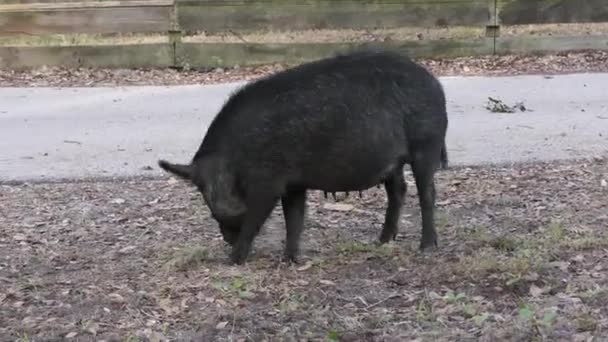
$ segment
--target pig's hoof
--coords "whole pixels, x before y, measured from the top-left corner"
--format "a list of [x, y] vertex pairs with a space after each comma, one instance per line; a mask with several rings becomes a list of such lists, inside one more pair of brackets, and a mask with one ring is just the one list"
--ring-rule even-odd
[[243, 265], [247, 259], [247, 255], [248, 253], [241, 250], [242, 249], [234, 248], [232, 253], [231, 256], [231, 260], [234, 264], [239, 265]]
[[436, 240], [434, 241], [421, 243], [420, 247], [420, 251], [424, 254], [429, 254], [434, 252], [438, 249], [438, 245]]
[[296, 265], [299, 264], [298, 258], [296, 256], [292, 255], [284, 255], [282, 259], [283, 262], [288, 264], [292, 264]]
[[283, 255], [282, 260], [284, 262], [290, 264], [296, 264], [300, 263], [298, 261], [297, 252], [296, 252], [292, 250], [286, 250]]
[[396, 239], [397, 234], [395, 233], [393, 234], [382, 234], [379, 238], [376, 243], [378, 245], [382, 245], [392, 242], [390, 241], [395, 241]]

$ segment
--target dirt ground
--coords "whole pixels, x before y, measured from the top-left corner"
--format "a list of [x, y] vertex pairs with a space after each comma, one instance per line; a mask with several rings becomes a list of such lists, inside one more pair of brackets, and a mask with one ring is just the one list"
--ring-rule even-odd
[[[252, 80], [284, 69], [287, 65], [274, 64], [254, 67], [238, 67], [227, 69], [196, 70], [154, 69], [113, 69], [44, 67], [28, 71], [0, 70], [0, 87], [79, 87], [102, 86], [157, 85], [208, 84], [246, 80]], [[519, 55], [464, 57], [448, 59], [418, 59], [418, 61], [438, 76], [503, 76], [529, 74], [539, 74], [550, 75], [580, 72], [608, 72], [608, 51], [593, 51], [575, 51], [544, 55]]]
[[608, 339], [608, 158], [567, 162], [451, 169], [437, 173], [439, 251], [425, 256], [417, 251], [420, 230], [419, 207], [411, 175], [407, 174], [408, 192], [398, 240], [381, 248], [373, 244], [380, 232], [386, 203], [384, 191], [374, 187], [361, 197], [339, 193], [337, 202], [316, 192], [309, 193], [309, 208], [299, 264], [290, 266], [280, 262], [284, 238], [283, 217], [278, 206], [255, 242], [255, 249], [246, 266], [229, 266], [227, 249], [199, 194], [183, 183], [173, 179], [93, 181], [11, 185], [0, 185], [0, 335], [3, 341], [168, 341], [432, 341], [533, 341], [592, 341]]

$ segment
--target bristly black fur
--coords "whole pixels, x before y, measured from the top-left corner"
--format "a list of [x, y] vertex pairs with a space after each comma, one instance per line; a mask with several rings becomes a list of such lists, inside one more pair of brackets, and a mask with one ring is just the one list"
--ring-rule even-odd
[[430, 72], [407, 57], [394, 51], [365, 49], [303, 64], [251, 82], [231, 95], [211, 124], [199, 148], [192, 159], [191, 178], [202, 193], [227, 242], [233, 245], [232, 260], [239, 264], [245, 261], [255, 237], [279, 200], [282, 204], [287, 230], [285, 257], [295, 262], [304, 218], [307, 190], [320, 190], [335, 197], [336, 192], [362, 191], [377, 185], [385, 188], [388, 199], [384, 225], [379, 239], [383, 244], [396, 238], [400, 212], [407, 187], [404, 179], [403, 168], [406, 163], [411, 165], [418, 190], [422, 217], [422, 236], [419, 247], [426, 249], [436, 246], [437, 238], [434, 223], [434, 174], [438, 167], [447, 168], [445, 138], [448, 123], [445, 96], [441, 84]]

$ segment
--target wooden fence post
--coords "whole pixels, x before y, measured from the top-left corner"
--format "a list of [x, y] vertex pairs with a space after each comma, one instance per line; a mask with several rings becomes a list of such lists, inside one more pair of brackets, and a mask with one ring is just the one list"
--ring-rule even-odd
[[489, 21], [486, 26], [486, 37], [492, 38], [493, 42], [493, 49], [492, 54], [496, 54], [496, 43], [497, 39], [500, 34], [500, 27], [498, 19], [498, 0], [487, 0], [488, 4], [488, 7], [490, 15]]
[[170, 28], [168, 34], [170, 43], [172, 47], [172, 61], [173, 67], [178, 67], [180, 62], [178, 54], [180, 50], [180, 45], [182, 41], [182, 32], [181, 28], [179, 24], [179, 17], [177, 0], [173, 0], [173, 7], [171, 13], [170, 24]]

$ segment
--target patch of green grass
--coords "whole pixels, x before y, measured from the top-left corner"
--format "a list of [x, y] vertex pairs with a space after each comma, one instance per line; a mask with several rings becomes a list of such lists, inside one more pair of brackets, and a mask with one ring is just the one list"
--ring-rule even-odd
[[516, 250], [517, 248], [521, 246], [521, 241], [515, 238], [505, 237], [496, 237], [498, 238], [491, 239], [489, 242], [490, 246], [500, 251], [507, 252], [512, 252]]
[[340, 335], [337, 330], [336, 330], [333, 329], [328, 332], [326, 337], [328, 341], [338, 341], [340, 336]]
[[471, 319], [475, 325], [479, 327], [483, 326], [483, 325], [490, 316], [489, 313], [484, 312], [473, 316]]
[[483, 247], [474, 255], [462, 257], [455, 267], [455, 272], [464, 274], [475, 279], [495, 272], [507, 281], [507, 286], [517, 286], [520, 282], [525, 281], [528, 274], [542, 272], [543, 266], [553, 259], [556, 252], [564, 249], [583, 250], [588, 250], [608, 247], [608, 236], [588, 237], [573, 239], [569, 238], [563, 222], [558, 220], [551, 220], [541, 235], [512, 236], [504, 236], [494, 237], [484, 229], [479, 227], [468, 231], [466, 239], [482, 242]]
[[462, 230], [460, 234], [462, 239], [466, 241], [475, 241], [484, 243], [484, 244], [491, 240], [491, 236], [490, 235], [486, 229], [482, 227], [477, 226], [470, 229], [466, 229]]
[[597, 287], [588, 290], [580, 294], [580, 298], [587, 304], [593, 304], [608, 305], [608, 288], [602, 287], [597, 286]]
[[225, 296], [232, 296], [237, 297], [241, 299], [251, 299], [255, 297], [253, 290], [255, 286], [247, 282], [244, 278], [239, 276], [235, 276], [228, 280], [221, 278], [217, 276], [212, 276], [212, 278], [210, 286], [214, 289], [221, 292]]
[[589, 237], [585, 237], [567, 240], [564, 241], [560, 244], [562, 247], [569, 248], [576, 251], [585, 251], [608, 247], [608, 236], [602, 235], [604, 236]]
[[192, 268], [195, 268], [201, 265], [207, 260], [208, 256], [208, 252], [205, 248], [197, 246], [189, 246], [181, 249], [174, 253], [165, 264], [165, 268], [170, 270], [181, 271], [185, 271]]
[[139, 342], [140, 340], [140, 338], [136, 336], [132, 335], [128, 335], [125, 339], [124, 341], [127, 342]]
[[476, 316], [478, 315], [479, 310], [477, 306], [473, 303], [464, 303], [463, 305], [462, 303], [460, 308], [464, 315], [466, 319], [471, 319]]
[[231, 286], [232, 292], [238, 294], [238, 297], [242, 299], [250, 299], [255, 297], [255, 294], [251, 291], [250, 287], [252, 286], [247, 286], [244, 279], [240, 277], [235, 277], [231, 282]]
[[420, 299], [420, 300], [416, 306], [416, 319], [418, 323], [433, 322], [435, 321], [436, 316], [433, 309], [433, 304], [427, 293]]
[[457, 274], [462, 274], [474, 278], [482, 277], [490, 273], [496, 272], [500, 270], [500, 262], [494, 250], [482, 249], [477, 254], [461, 257], [458, 263], [454, 267], [454, 272]]
[[20, 342], [30, 342], [30, 340], [27, 334], [28, 333], [25, 333], [17, 335], [19, 336], [17, 340], [15, 341]]
[[557, 318], [557, 312], [552, 309], [546, 310], [542, 313], [536, 310], [536, 308], [526, 303], [521, 303], [518, 314], [518, 318], [522, 323], [529, 324], [536, 330], [543, 328], [548, 329], [552, 328]]
[[441, 233], [447, 229], [449, 222], [449, 217], [447, 213], [441, 210], [436, 210], [435, 215], [435, 224], [437, 232]]
[[480, 326], [489, 318], [489, 313], [481, 313], [480, 309], [476, 303], [470, 301], [466, 294], [462, 292], [456, 293], [450, 290], [443, 296], [443, 300], [449, 305], [457, 305], [460, 311], [466, 319], [469, 319], [473, 321], [475, 325]]
[[382, 245], [378, 245], [373, 243], [369, 244], [364, 243], [357, 241], [352, 241], [348, 242], [342, 242], [337, 245], [336, 249], [339, 254], [346, 256], [351, 256], [359, 254], [370, 254], [374, 256], [381, 257], [387, 257], [391, 255], [393, 250], [390, 246], [386, 244]]
[[526, 248], [516, 252], [513, 258], [509, 258], [506, 263], [503, 267], [503, 270], [515, 272], [523, 274], [531, 271], [536, 269], [544, 259], [544, 254], [542, 249], [536, 249]]
[[565, 237], [566, 239], [566, 231], [562, 221], [552, 220], [548, 226], [546, 230], [549, 239], [553, 242], [557, 242], [562, 241]]
[[528, 248], [528, 246], [535, 245], [527, 243], [523, 244], [516, 243], [518, 247], [513, 251], [505, 253], [504, 249], [510, 249], [515, 246], [511, 239], [505, 240], [501, 240], [495, 243], [495, 247], [490, 247], [483, 248], [474, 254], [460, 258], [459, 262], [453, 268], [455, 274], [465, 275], [473, 279], [479, 279], [491, 274], [497, 274], [506, 281], [506, 286], [516, 286], [528, 276], [531, 272], [540, 272], [541, 267], [549, 259], [545, 249], [540, 247], [536, 248]]
[[291, 293], [284, 297], [278, 304], [279, 309], [281, 313], [286, 314], [301, 311], [304, 302], [304, 298], [297, 293]]
[[367, 253], [373, 250], [371, 245], [362, 243], [358, 241], [351, 241], [349, 242], [342, 242], [338, 244], [336, 248], [338, 253], [348, 255], [358, 254], [363, 253]]
[[453, 304], [459, 302], [468, 300], [466, 294], [461, 292], [457, 294], [451, 290], [443, 297], [447, 304]]
[[591, 313], [586, 312], [576, 317], [576, 326], [578, 331], [581, 332], [591, 332], [596, 330], [598, 326], [598, 323]]

